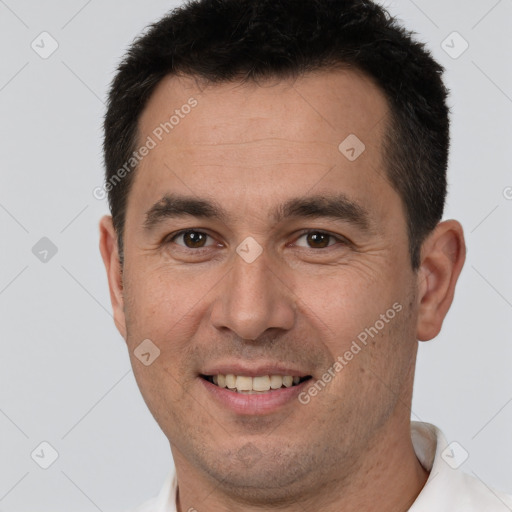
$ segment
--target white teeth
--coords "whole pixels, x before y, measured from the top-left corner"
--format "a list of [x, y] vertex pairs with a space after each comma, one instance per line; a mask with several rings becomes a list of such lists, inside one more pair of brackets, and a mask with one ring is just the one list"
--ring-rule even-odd
[[241, 376], [237, 376], [236, 379], [236, 387], [237, 391], [250, 391], [253, 389], [252, 384], [252, 379], [251, 377]]
[[299, 376], [268, 375], [253, 377], [230, 374], [220, 374], [212, 376], [213, 383], [222, 388], [227, 388], [239, 392], [250, 394], [266, 392], [284, 387], [288, 388], [294, 385], [299, 384], [300, 380]]
[[252, 389], [256, 391], [269, 391], [270, 389], [270, 377], [268, 376], [262, 376], [260, 377], [254, 377], [252, 380]]
[[277, 389], [282, 387], [283, 383], [283, 381], [282, 376], [277, 375], [274, 375], [270, 376], [270, 383], [271, 389]]
[[291, 387], [293, 383], [293, 377], [291, 376], [284, 376], [283, 379], [283, 385], [286, 387]]
[[231, 389], [235, 389], [236, 387], [236, 376], [232, 374], [227, 374], [225, 378], [226, 386], [227, 387]]

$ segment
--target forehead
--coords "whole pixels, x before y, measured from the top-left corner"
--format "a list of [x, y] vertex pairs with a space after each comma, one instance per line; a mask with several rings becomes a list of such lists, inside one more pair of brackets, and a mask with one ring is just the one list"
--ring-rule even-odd
[[[362, 73], [345, 70], [312, 73], [295, 80], [270, 80], [260, 84], [235, 82], [203, 86], [191, 77], [167, 77], [157, 86], [139, 121], [139, 146], [151, 138], [155, 145], [141, 161], [136, 172], [129, 203], [150, 206], [167, 193], [179, 192], [214, 197], [221, 202], [226, 199], [235, 206], [233, 193], [243, 201], [239, 204], [248, 212], [247, 200], [257, 197], [255, 211], [276, 201], [288, 193], [292, 196], [327, 193], [335, 188], [364, 205], [377, 190], [381, 191], [376, 203], [388, 201], [394, 193], [385, 179], [381, 143], [388, 107], [385, 97], [378, 87]], [[361, 155], [353, 160], [354, 153], [343, 154], [346, 149]]]
[[[285, 80], [269, 79], [257, 84], [253, 82], [242, 83], [236, 81], [227, 83], [202, 85], [195, 78], [171, 76], [164, 78], [155, 89], [139, 121], [140, 134], [150, 133], [163, 122], [168, 121], [173, 113], [179, 115], [180, 120], [172, 129], [172, 137], [175, 144], [185, 143], [198, 144], [240, 143], [244, 141], [244, 133], [253, 138], [258, 135], [269, 137], [285, 137], [299, 141], [311, 140], [313, 135], [320, 135], [322, 139], [337, 141], [345, 134], [356, 132], [362, 137], [368, 136], [386, 115], [388, 108], [385, 96], [369, 77], [359, 71], [347, 70], [311, 73], [295, 80]], [[182, 123], [184, 114], [179, 112], [193, 97], [197, 102], [197, 106], [184, 116], [194, 118], [194, 122]]]

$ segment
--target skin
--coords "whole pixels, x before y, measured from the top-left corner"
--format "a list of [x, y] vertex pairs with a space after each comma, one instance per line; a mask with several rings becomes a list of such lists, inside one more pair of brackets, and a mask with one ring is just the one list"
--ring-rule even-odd
[[[410, 436], [410, 410], [418, 342], [436, 337], [452, 301], [455, 285], [466, 257], [462, 227], [454, 220], [441, 222], [422, 245], [420, 270], [411, 269], [404, 209], [400, 197], [386, 179], [381, 143], [389, 112], [386, 99], [375, 84], [362, 74], [347, 70], [309, 74], [294, 81], [276, 81], [258, 85], [236, 83], [206, 86], [188, 77], [166, 77], [153, 94], [140, 120], [140, 142], [192, 96], [199, 104], [141, 161], [129, 196], [124, 237], [125, 259], [122, 278], [115, 234], [110, 215], [100, 219], [100, 248], [107, 272], [116, 326], [127, 343], [136, 379], [147, 404], [169, 441], [178, 477], [178, 510], [219, 511], [302, 510], [345, 511], [406, 511], [429, 477], [416, 458]], [[251, 416], [234, 413], [210, 399], [198, 374], [209, 364], [236, 360], [286, 362], [318, 380], [363, 330], [375, 324], [396, 302], [403, 308], [306, 406], [294, 400], [271, 413]], [[275, 207], [293, 197], [343, 194], [368, 212], [369, 230], [347, 220], [319, 217], [294, 217], [275, 222], [270, 215]], [[167, 192], [215, 201], [226, 210], [226, 220], [191, 217], [169, 218], [148, 232], [143, 227], [147, 211]], [[361, 156], [351, 163], [337, 148], [351, 132], [367, 146]], [[160, 356], [149, 366], [142, 365], [133, 352], [148, 337], [160, 349]], [[251, 264], [236, 254], [237, 246], [250, 235], [264, 250]], [[207, 234], [200, 254], [189, 238], [169, 236], [188, 227]], [[334, 236], [315, 243], [302, 230], [320, 230]]]

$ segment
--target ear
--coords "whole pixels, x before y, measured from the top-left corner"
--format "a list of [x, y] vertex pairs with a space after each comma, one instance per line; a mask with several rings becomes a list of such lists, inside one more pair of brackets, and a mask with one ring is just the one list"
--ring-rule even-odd
[[100, 236], [100, 242], [99, 246], [102, 258], [106, 269], [115, 324], [122, 337], [126, 340], [126, 325], [124, 311], [123, 286], [117, 239], [111, 216], [106, 215], [102, 217], [99, 224]]
[[432, 339], [440, 332], [443, 321], [451, 305], [454, 296], [455, 286], [465, 261], [466, 250], [462, 226], [456, 220], [448, 220], [438, 224], [431, 234], [422, 245], [420, 268], [418, 274], [418, 297], [419, 303], [417, 329], [417, 339], [421, 341], [427, 341]]

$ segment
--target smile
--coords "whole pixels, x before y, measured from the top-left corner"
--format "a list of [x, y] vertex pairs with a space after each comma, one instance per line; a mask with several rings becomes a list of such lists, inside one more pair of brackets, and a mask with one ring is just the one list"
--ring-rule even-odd
[[229, 374], [217, 374], [215, 375], [201, 375], [202, 378], [215, 385], [235, 393], [252, 394], [262, 394], [278, 390], [284, 388], [290, 388], [298, 385], [312, 377], [310, 376], [303, 377], [287, 375], [265, 375], [252, 377], [248, 376]]

